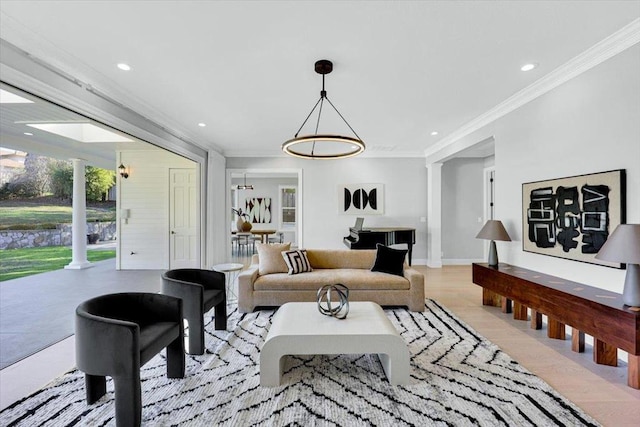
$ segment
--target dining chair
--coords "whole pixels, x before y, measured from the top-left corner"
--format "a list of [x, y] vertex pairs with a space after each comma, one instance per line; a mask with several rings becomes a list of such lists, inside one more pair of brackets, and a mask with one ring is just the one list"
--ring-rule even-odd
[[271, 243], [283, 243], [284, 241], [284, 233], [281, 231], [278, 232], [272, 235], [268, 238], [268, 242]]
[[233, 235], [231, 236], [232, 254], [235, 252], [237, 253], [238, 247], [238, 237], [237, 235]]
[[235, 235], [239, 238], [237, 243], [238, 247], [238, 255], [242, 255], [242, 251], [244, 247], [245, 254], [248, 256], [249, 254], [249, 247], [252, 243], [250, 239], [253, 235], [249, 232], [240, 232]]

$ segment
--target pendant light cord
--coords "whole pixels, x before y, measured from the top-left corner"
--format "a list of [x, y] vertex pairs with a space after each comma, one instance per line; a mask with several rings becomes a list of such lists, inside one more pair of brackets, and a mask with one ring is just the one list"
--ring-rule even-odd
[[326, 98], [329, 103], [340, 117], [345, 123], [357, 138], [361, 140], [361, 139], [355, 131], [349, 124], [346, 120], [333, 104], [329, 99], [327, 96]]
[[[326, 96], [321, 96], [320, 100], [320, 104], [318, 116], [315, 131], [315, 133], [317, 136], [319, 127], [320, 119], [322, 111], [323, 103]], [[312, 157], [314, 155], [315, 151], [315, 149], [316, 141], [314, 140], [312, 144], [311, 153]], [[323, 76], [323, 82], [324, 80], [324, 74]], [[324, 94], [324, 89], [323, 92]]]
[[302, 129], [315, 110], [322, 99], [321, 97], [316, 103], [296, 133], [295, 132], [294, 138], [297, 138], [299, 133]]
[[[295, 132], [294, 138], [297, 138], [300, 132], [314, 112], [319, 104], [320, 106], [316, 125], [315, 134], [318, 134], [319, 125], [322, 109], [323, 104], [323, 100], [326, 99], [334, 110], [343, 121], [357, 138], [357, 139], [362, 140], [359, 136], [334, 105], [327, 96], [325, 88], [325, 76], [323, 73], [322, 78], [322, 89], [320, 97], [296, 133]], [[315, 146], [315, 140], [312, 149], [312, 156]]]

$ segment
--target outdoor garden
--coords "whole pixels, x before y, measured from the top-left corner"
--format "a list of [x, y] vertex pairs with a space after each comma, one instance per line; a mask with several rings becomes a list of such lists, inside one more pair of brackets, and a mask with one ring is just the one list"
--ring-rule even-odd
[[[70, 162], [35, 155], [27, 154], [24, 163], [24, 167], [16, 170], [2, 170], [0, 190], [0, 281], [4, 281], [62, 268], [71, 261], [71, 248], [69, 243], [72, 212], [73, 169]], [[115, 202], [108, 197], [109, 191], [115, 184], [115, 172], [87, 165], [85, 173], [87, 194], [87, 222], [93, 229], [106, 223], [112, 223], [115, 230], [116, 209]], [[87, 259], [91, 262], [99, 261], [115, 257], [115, 249], [88, 250]], [[42, 235], [47, 235], [46, 231], [57, 238], [48, 240]], [[20, 241], [13, 236], [20, 235]]]

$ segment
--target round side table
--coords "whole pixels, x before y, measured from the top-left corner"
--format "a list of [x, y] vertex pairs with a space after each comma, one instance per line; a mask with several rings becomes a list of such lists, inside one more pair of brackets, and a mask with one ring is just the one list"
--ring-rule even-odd
[[237, 292], [235, 291], [234, 284], [240, 272], [244, 268], [244, 264], [234, 263], [225, 263], [221, 264], [213, 265], [212, 269], [225, 274], [225, 284], [227, 301], [237, 301]]

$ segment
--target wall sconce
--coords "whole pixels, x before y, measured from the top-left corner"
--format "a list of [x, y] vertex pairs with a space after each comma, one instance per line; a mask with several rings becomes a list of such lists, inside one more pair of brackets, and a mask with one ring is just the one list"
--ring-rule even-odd
[[119, 167], [118, 166], [118, 171], [121, 177], [125, 178], [126, 180], [129, 176], [129, 174], [126, 167], [121, 163]]

